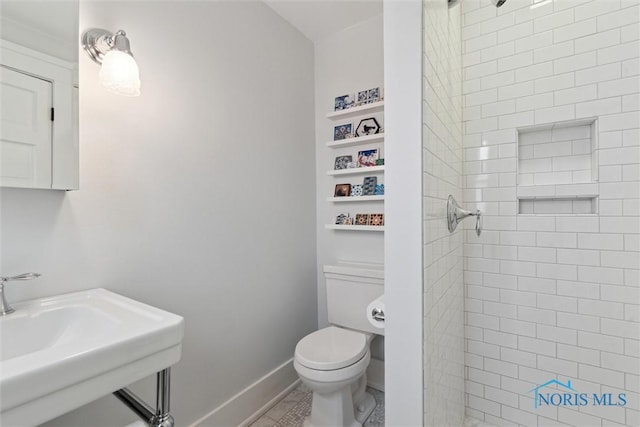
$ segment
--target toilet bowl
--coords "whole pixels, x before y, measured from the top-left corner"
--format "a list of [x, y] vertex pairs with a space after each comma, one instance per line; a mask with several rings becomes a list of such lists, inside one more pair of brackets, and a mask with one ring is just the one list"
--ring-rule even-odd
[[353, 427], [360, 426], [375, 408], [375, 399], [366, 391], [366, 370], [370, 361], [369, 345], [375, 335], [333, 326], [329, 326], [304, 337], [296, 346], [294, 361], [294, 367], [301, 379], [313, 392], [312, 409], [310, 417], [305, 421], [305, 426], [312, 427]]

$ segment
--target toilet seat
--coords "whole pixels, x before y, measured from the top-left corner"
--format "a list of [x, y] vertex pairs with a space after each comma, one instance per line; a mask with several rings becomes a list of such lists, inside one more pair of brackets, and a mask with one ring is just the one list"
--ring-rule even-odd
[[341, 369], [354, 364], [363, 358], [369, 349], [368, 337], [366, 334], [346, 329], [333, 326], [329, 326], [312, 333], [300, 340], [295, 349], [295, 360], [304, 367], [315, 370], [326, 371]]

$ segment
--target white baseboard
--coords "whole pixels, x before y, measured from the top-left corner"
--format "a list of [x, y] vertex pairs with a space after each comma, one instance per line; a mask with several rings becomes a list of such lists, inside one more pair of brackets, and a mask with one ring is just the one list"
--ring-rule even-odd
[[249, 386], [191, 425], [191, 427], [220, 426], [247, 426], [256, 420], [273, 406], [299, 383], [298, 375], [293, 367], [293, 359], [290, 359]]

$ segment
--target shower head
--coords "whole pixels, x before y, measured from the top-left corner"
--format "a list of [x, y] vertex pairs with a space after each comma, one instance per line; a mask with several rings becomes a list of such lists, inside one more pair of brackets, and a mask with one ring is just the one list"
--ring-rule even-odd
[[497, 7], [499, 7], [503, 5], [506, 1], [507, 0], [491, 0], [493, 5], [494, 4]]

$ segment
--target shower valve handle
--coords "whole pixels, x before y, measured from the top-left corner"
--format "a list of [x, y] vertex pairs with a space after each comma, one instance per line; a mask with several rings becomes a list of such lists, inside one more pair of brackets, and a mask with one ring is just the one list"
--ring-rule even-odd
[[475, 228], [478, 238], [481, 234], [482, 230], [482, 220], [481, 211], [477, 210], [474, 212], [468, 211], [461, 208], [453, 196], [449, 195], [447, 202], [447, 220], [448, 230], [452, 233], [456, 228], [459, 222], [460, 222], [467, 217], [472, 216], [476, 216], [476, 223]]

